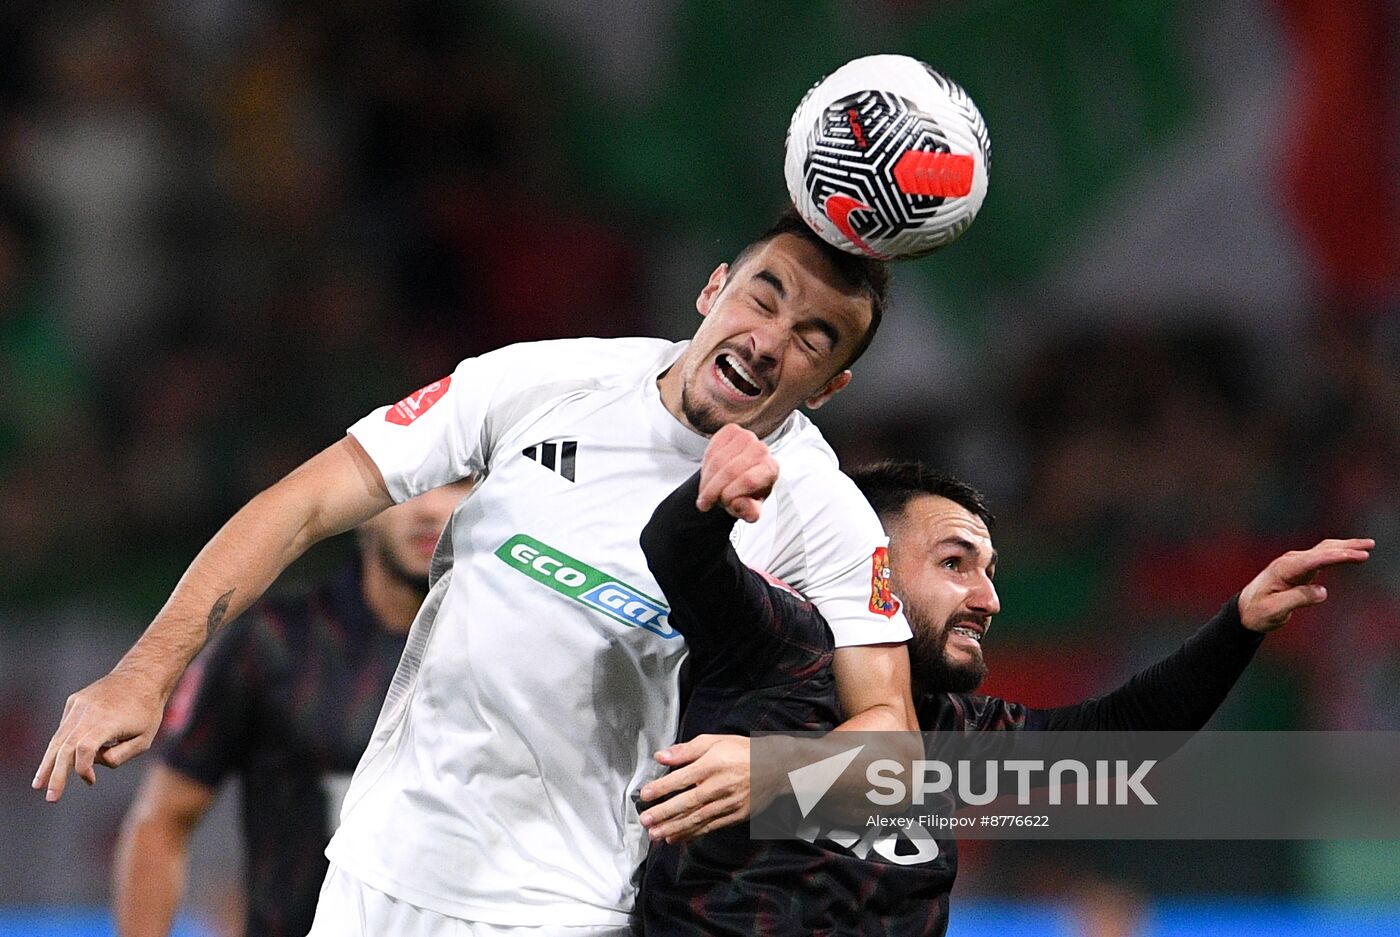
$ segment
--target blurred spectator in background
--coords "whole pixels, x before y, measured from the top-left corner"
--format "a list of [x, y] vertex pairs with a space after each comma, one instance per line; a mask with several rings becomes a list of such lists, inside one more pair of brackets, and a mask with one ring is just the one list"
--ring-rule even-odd
[[47, 12], [36, 43], [40, 105], [32, 122], [16, 125], [11, 157], [13, 175], [30, 195], [48, 233], [54, 256], [62, 258], [62, 275], [54, 279], [55, 307], [66, 342], [85, 363], [103, 370], [137, 346], [165, 312], [171, 266], [162, 214], [180, 185], [166, 112], [160, 105], [160, 48], [137, 16], [117, 5], [95, 10], [56, 6]]
[[438, 488], [390, 509], [358, 528], [359, 560], [316, 590], [294, 598], [263, 601], [228, 627], [187, 671], [167, 708], [162, 762], [150, 769], [124, 824], [116, 855], [113, 898], [121, 937], [167, 937], [184, 888], [188, 841], [195, 825], [212, 806], [221, 784], [229, 774], [241, 778], [247, 882], [247, 932], [268, 937], [300, 937], [309, 931], [327, 866], [324, 850], [338, 822], [342, 798], [372, 732], [409, 629], [427, 592], [430, 563], [436, 543], [454, 508], [470, 490], [470, 481]]

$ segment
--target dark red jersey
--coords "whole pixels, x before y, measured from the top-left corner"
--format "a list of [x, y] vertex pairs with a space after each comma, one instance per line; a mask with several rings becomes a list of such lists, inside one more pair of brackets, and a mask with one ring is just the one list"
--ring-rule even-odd
[[[957, 843], [949, 838], [905, 842], [897, 832], [877, 850], [857, 844], [860, 854], [831, 841], [752, 840], [748, 824], [739, 824], [678, 845], [654, 844], [648, 857], [639, 905], [639, 921], [647, 935], [943, 935], [948, 926], [950, 894], [957, 872]], [[704, 514], [695, 509], [698, 474], [661, 503], [643, 534], [642, 545], [653, 572], [671, 605], [670, 623], [687, 638], [691, 688], [678, 736], [832, 729], [841, 721], [831, 674], [832, 639], [816, 608], [744, 566], [728, 543], [734, 520], [717, 507]], [[1109, 730], [1193, 731], [1204, 726], [1250, 660], [1263, 637], [1242, 627], [1234, 598], [1212, 620], [1173, 653], [1107, 695], [1070, 706], [1039, 709], [993, 697], [916, 688], [915, 700], [921, 728], [926, 731]]]
[[213, 788], [232, 775], [241, 780], [248, 897], [248, 937], [301, 937], [309, 931], [328, 862], [323, 854], [337, 820], [342, 795], [369, 739], [403, 647], [404, 637], [383, 631], [364, 602], [358, 570], [351, 569], [306, 596], [262, 601], [224, 629], [189, 669], [167, 707], [161, 756], [172, 769]]

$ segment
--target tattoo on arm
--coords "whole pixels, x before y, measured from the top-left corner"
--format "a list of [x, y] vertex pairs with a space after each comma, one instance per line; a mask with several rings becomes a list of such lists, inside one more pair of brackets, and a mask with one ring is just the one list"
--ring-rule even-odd
[[230, 589], [218, 598], [212, 606], [207, 619], [207, 627], [206, 640], [211, 639], [224, 623], [225, 616], [235, 590]]

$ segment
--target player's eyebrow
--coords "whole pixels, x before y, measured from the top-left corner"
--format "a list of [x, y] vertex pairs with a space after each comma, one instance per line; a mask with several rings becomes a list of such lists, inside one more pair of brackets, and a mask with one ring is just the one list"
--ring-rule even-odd
[[[979, 551], [975, 544], [963, 537], [956, 535], [950, 535], [937, 542], [936, 546], [955, 546], [972, 555], [977, 555]], [[997, 563], [999, 555], [994, 548], [990, 555], [990, 560], [987, 565], [988, 569], [994, 569]]]
[[777, 294], [779, 298], [785, 298], [786, 294], [785, 287], [777, 275], [766, 269], [756, 272], [754, 279], [763, 281], [772, 287]]
[[[841, 340], [841, 334], [839, 329], [826, 319], [815, 315], [813, 322], [815, 326], [829, 341], [833, 350], [839, 345]], [[764, 282], [773, 288], [778, 297], [782, 299], [786, 297], [785, 286], [779, 277], [769, 269], [763, 269], [754, 274], [754, 279]]]

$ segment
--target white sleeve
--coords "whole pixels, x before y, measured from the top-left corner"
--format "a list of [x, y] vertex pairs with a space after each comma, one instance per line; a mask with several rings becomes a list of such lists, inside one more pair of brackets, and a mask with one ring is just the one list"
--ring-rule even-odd
[[822, 613], [838, 647], [849, 647], [853, 644], [898, 644], [913, 637], [903, 611], [903, 605], [889, 587], [889, 556], [885, 546], [875, 546], [853, 564], [822, 583], [816, 584], [805, 593]]
[[507, 380], [519, 384], [523, 345], [514, 345], [461, 361], [453, 373], [414, 392], [391, 406], [379, 408], [352, 425], [347, 431], [362, 445], [380, 471], [391, 495], [396, 503], [485, 470], [489, 456], [486, 428], [492, 402], [499, 396]]
[[399, 503], [422, 492], [490, 470], [495, 443], [532, 411], [567, 394], [624, 380], [639, 380], [643, 373], [667, 358], [679, 354], [681, 346], [664, 340], [637, 338], [623, 339], [578, 338], [514, 344], [462, 361], [451, 375], [424, 387], [391, 406], [379, 408], [350, 427], [348, 432], [362, 445], [381, 472], [392, 497]]
[[834, 469], [799, 477], [787, 488], [787, 506], [801, 526], [800, 536], [788, 541], [800, 545], [801, 556], [777, 564], [792, 571], [800, 581], [787, 580], [819, 608], [833, 634], [836, 647], [905, 642], [912, 636], [900, 602], [890, 589], [887, 538], [875, 513], [848, 477]]

